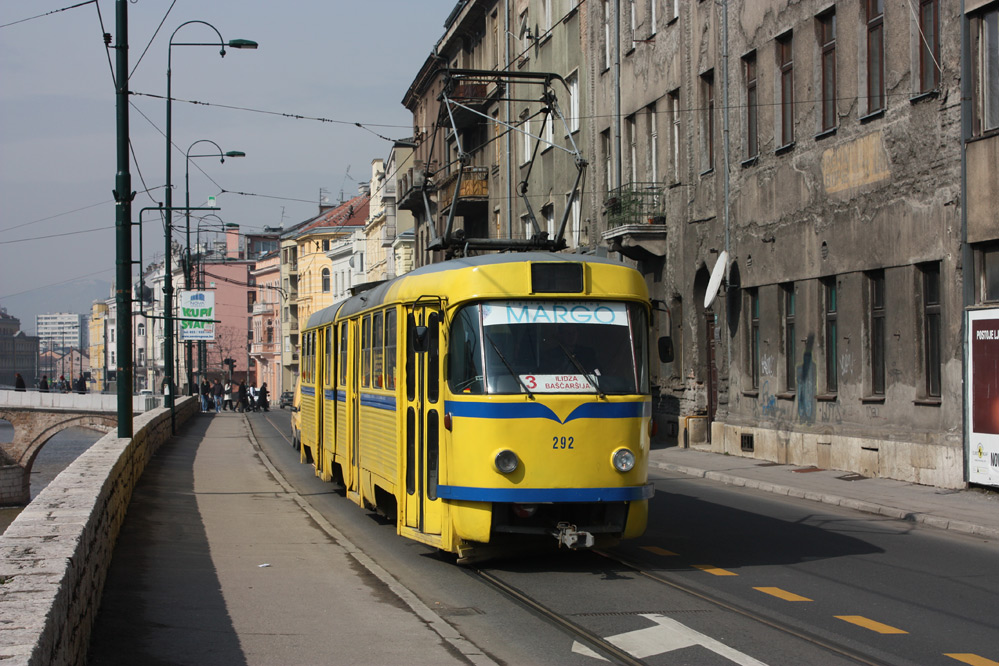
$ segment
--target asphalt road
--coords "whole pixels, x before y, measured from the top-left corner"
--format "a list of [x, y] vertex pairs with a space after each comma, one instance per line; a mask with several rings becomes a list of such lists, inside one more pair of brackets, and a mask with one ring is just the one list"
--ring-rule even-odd
[[[319, 481], [290, 446], [288, 410], [247, 414], [260, 446], [286, 480], [351, 541], [496, 662], [510, 664], [596, 664], [599, 647], [566, 630], [566, 625], [593, 633], [648, 664], [915, 664], [983, 663], [959, 659], [968, 653], [995, 659], [999, 620], [999, 544], [810, 502], [675, 475], [655, 474], [656, 491], [647, 535], [603, 554], [583, 552], [513, 558], [482, 565], [486, 571], [562, 617], [565, 625], [557, 625], [487, 584], [473, 569], [455, 565], [451, 557], [397, 536], [393, 525], [348, 501], [337, 486]], [[239, 657], [236, 645], [221, 644], [218, 656]], [[189, 558], [205, 558], [207, 553], [191, 551]], [[210, 561], [198, 566], [209, 574]]]

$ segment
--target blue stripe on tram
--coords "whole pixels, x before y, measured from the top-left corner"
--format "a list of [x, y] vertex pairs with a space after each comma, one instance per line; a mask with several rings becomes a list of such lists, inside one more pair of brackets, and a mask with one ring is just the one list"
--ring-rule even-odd
[[308, 396], [313, 397], [315, 396], [315, 387], [303, 386], [301, 388], [301, 393]]
[[361, 405], [383, 410], [396, 411], [396, 400], [394, 396], [389, 396], [373, 394], [361, 393], [360, 400]]
[[517, 419], [538, 418], [556, 421], [563, 424], [573, 420], [582, 418], [597, 419], [610, 419], [646, 417], [651, 415], [651, 402], [588, 402], [578, 406], [562, 421], [551, 408], [538, 402], [520, 402], [516, 403], [496, 402], [446, 401], [444, 409], [454, 417], [498, 419]]
[[649, 483], [643, 486], [599, 488], [488, 488], [442, 485], [437, 487], [437, 496], [442, 499], [471, 501], [533, 503], [556, 502], [566, 503], [639, 501], [651, 498], [655, 492], [653, 484]]

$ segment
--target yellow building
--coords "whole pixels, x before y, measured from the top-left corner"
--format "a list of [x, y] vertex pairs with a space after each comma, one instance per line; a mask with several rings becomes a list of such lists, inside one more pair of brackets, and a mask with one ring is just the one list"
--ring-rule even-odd
[[105, 331], [107, 327], [109, 308], [106, 301], [97, 301], [93, 303], [89, 325], [89, 349], [91, 380], [90, 385], [91, 391], [101, 391], [107, 388], [107, 364]]
[[[297, 306], [298, 320], [303, 328], [312, 313], [331, 305], [334, 299], [334, 278], [331, 259], [328, 254], [332, 246], [339, 240], [348, 236], [358, 228], [363, 228], [368, 217], [370, 196], [365, 192], [323, 213], [307, 225], [296, 235], [298, 284], [297, 293]], [[363, 252], [355, 261], [364, 262]]]

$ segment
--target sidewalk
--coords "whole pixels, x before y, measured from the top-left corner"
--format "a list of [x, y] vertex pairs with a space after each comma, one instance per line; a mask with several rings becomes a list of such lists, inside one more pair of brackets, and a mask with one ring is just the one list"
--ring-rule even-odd
[[114, 554], [91, 644], [88, 664], [309, 664], [328, 663], [383, 664], [389, 663], [428, 664], [491, 663], [489, 659], [343, 536], [294, 491], [261, 451], [243, 414], [196, 414], [152, 459], [137, 487]]
[[659, 469], [798, 498], [802, 498], [991, 539], [999, 539], [999, 494], [972, 490], [953, 490], [936, 488], [887, 479], [858, 477], [847, 472], [769, 463], [758, 459], [726, 455], [674, 447], [652, 450], [650, 470]]

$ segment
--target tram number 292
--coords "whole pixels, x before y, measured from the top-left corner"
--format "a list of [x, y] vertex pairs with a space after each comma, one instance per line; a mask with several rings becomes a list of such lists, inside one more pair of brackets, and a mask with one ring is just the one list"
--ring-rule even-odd
[[553, 436], [553, 449], [573, 449], [574, 439], [572, 436], [563, 436], [561, 437], [557, 436]]

